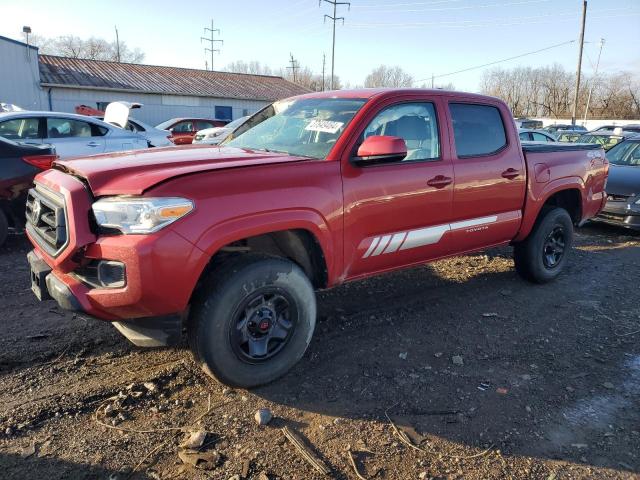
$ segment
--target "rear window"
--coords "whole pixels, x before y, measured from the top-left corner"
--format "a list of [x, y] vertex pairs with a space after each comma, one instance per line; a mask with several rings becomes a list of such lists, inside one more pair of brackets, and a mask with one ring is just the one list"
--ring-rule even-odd
[[504, 125], [499, 110], [494, 106], [474, 104], [461, 104], [451, 103], [449, 106], [451, 114], [457, 155], [459, 158], [490, 155], [502, 149], [507, 143]]

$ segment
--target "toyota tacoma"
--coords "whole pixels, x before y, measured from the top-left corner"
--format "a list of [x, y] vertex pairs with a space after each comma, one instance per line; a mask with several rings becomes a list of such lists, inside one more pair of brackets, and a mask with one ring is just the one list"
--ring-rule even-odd
[[252, 387], [278, 379], [302, 357], [310, 343], [316, 320], [316, 290], [439, 259], [501, 245], [513, 245], [516, 271], [526, 279], [540, 284], [555, 279], [567, 264], [575, 227], [598, 214], [604, 205], [608, 164], [600, 145], [536, 144], [521, 146], [513, 116], [503, 101], [480, 95], [424, 89], [367, 89], [314, 93], [278, 101], [253, 115], [220, 146], [192, 146], [117, 153], [55, 162], [53, 168], [38, 175], [27, 199], [27, 233], [35, 248], [28, 254], [33, 292], [42, 300], [52, 298], [62, 307], [108, 321], [138, 346], [174, 344], [185, 332], [195, 359], [209, 375], [231, 386]]

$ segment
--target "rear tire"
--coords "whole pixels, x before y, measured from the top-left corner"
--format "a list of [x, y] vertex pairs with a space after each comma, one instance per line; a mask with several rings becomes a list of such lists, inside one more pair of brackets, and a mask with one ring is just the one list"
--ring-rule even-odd
[[528, 281], [542, 284], [554, 280], [561, 272], [565, 265], [573, 243], [573, 225], [572, 220], [568, 212], [562, 208], [544, 207], [530, 234], [526, 240], [515, 245], [514, 250], [515, 267], [518, 274]]
[[4, 243], [8, 235], [8, 221], [6, 216], [3, 210], [0, 207], [0, 248]]
[[251, 388], [271, 382], [282, 376], [302, 358], [311, 340], [316, 320], [316, 301], [313, 287], [302, 269], [287, 259], [249, 253], [228, 259], [212, 271], [191, 311], [187, 331], [190, 347], [196, 360], [207, 374], [225, 384], [236, 387]]

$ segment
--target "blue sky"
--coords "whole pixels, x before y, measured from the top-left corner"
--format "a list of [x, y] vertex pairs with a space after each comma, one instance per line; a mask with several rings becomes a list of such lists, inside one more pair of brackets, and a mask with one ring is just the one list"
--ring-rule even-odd
[[[329, 70], [331, 51], [331, 29], [329, 23], [323, 24], [323, 14], [332, 12], [329, 4], [318, 7], [318, 0], [251, 0], [219, 1], [193, 0], [189, 2], [109, 0], [105, 2], [68, 0], [54, 3], [44, 0], [0, 1], [0, 35], [21, 39], [22, 25], [30, 25], [35, 33], [46, 36], [73, 34], [83, 37], [93, 36], [114, 39], [114, 25], [118, 26], [121, 40], [146, 52], [145, 63], [198, 68], [204, 68], [206, 58], [200, 38], [212, 17], [224, 40], [221, 53], [214, 56], [215, 66], [220, 67], [234, 60], [258, 60], [278, 70], [287, 66], [290, 52], [302, 64], [320, 73], [324, 52]], [[337, 27], [336, 74], [353, 85], [362, 84], [367, 73], [380, 64], [399, 65], [417, 80], [448, 73], [578, 39], [582, 0], [352, 0], [350, 10], [343, 6], [338, 9], [339, 15], [345, 17], [345, 24]], [[599, 38], [606, 38], [599, 71], [609, 73], [630, 71], [640, 76], [640, 0], [589, 0], [584, 66], [584, 72], [590, 73], [597, 57]], [[539, 66], [557, 62], [571, 70], [575, 69], [578, 44], [576, 42], [500, 64], [504, 68], [520, 65]], [[458, 89], [477, 91], [482, 69], [436, 79], [436, 83], [452, 82]]]

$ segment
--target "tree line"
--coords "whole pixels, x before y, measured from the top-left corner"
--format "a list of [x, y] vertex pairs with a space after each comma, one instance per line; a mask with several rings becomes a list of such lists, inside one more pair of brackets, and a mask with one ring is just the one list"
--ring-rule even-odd
[[[509, 105], [515, 117], [536, 117], [571, 118], [575, 92], [575, 74], [567, 71], [560, 65], [555, 64], [550, 66], [534, 68], [530, 67], [518, 67], [510, 69], [497, 68], [487, 71], [483, 74], [480, 87], [481, 93], [501, 98]], [[589, 102], [588, 118], [596, 118], [635, 119], [640, 118], [640, 79], [628, 72], [583, 76], [578, 96], [578, 118], [583, 118], [587, 104]]]

